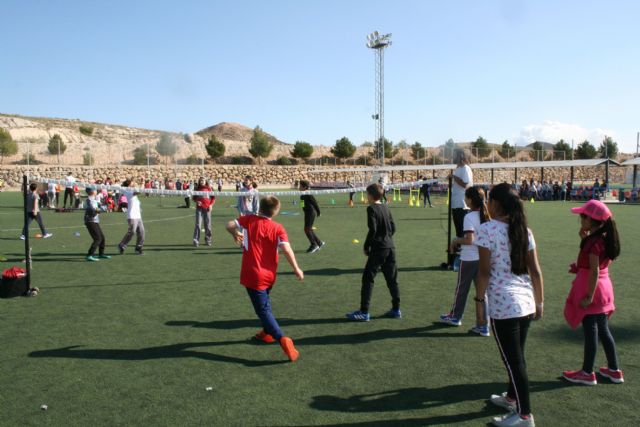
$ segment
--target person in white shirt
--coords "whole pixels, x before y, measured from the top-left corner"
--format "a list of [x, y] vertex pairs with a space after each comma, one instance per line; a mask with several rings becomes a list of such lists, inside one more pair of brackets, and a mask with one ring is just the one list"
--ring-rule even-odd
[[75, 196], [74, 187], [76, 180], [73, 176], [71, 172], [69, 172], [65, 179], [66, 180], [65, 185], [65, 190], [63, 204], [63, 209], [66, 208], [67, 199], [70, 198], [70, 206], [72, 209], [75, 205]]
[[529, 384], [525, 356], [525, 345], [531, 320], [540, 319], [543, 315], [543, 304], [544, 296], [542, 272], [539, 265], [534, 237], [528, 228], [523, 203], [515, 192], [507, 183], [495, 185], [489, 193], [489, 210], [492, 220], [481, 225], [478, 230], [476, 243], [479, 253], [479, 262], [476, 292], [476, 301], [484, 301], [487, 294], [491, 328], [509, 377], [509, 384], [507, 394], [491, 395], [490, 402], [508, 410], [509, 414], [492, 419], [492, 423], [497, 426], [535, 426], [530, 404], [529, 393]]
[[139, 192], [134, 189], [128, 188], [132, 183], [128, 180], [122, 183], [123, 190], [123, 194], [127, 199], [128, 208], [127, 209], [127, 214], [128, 230], [118, 246], [120, 254], [123, 254], [129, 241], [130, 242], [135, 232], [136, 236], [136, 241], [135, 252], [140, 255], [143, 255], [143, 246], [145, 238], [145, 231], [143, 222], [141, 216], [141, 208], [140, 201], [138, 197]]
[[[465, 202], [465, 190], [473, 185], [473, 174], [472, 169], [468, 166], [465, 152], [461, 149], [456, 149], [454, 153], [454, 161], [457, 167], [451, 176], [452, 180], [451, 197], [451, 212], [457, 238], [463, 238], [463, 223], [464, 217], [469, 210]], [[456, 252], [449, 251], [449, 266], [453, 265]]]
[[[478, 248], [474, 243], [480, 225], [490, 220], [490, 216], [487, 209], [484, 190], [479, 187], [469, 187], [465, 193], [465, 203], [472, 209], [464, 218], [464, 238], [455, 238], [449, 243], [453, 252], [456, 245], [461, 245], [460, 259], [461, 259], [453, 304], [449, 313], [440, 316], [440, 321], [453, 326], [461, 326], [468, 295], [472, 281], [477, 284], [476, 275], [477, 277], [479, 259]], [[488, 322], [487, 305], [485, 301], [476, 301], [476, 323], [469, 331], [486, 337], [490, 336]]]
[[51, 208], [55, 208], [56, 202], [56, 185], [53, 181], [48, 184], [47, 197], [48, 195], [48, 207]]

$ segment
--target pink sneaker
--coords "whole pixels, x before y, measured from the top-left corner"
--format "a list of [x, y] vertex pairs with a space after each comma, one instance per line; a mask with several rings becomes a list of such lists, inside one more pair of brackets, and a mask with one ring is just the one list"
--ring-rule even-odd
[[613, 383], [620, 384], [624, 382], [623, 371], [621, 370], [611, 370], [607, 367], [601, 367], [599, 370], [600, 375], [611, 380]]
[[593, 372], [589, 374], [580, 369], [576, 371], [564, 371], [562, 376], [565, 379], [573, 383], [587, 385], [592, 386], [597, 384], [596, 374]]

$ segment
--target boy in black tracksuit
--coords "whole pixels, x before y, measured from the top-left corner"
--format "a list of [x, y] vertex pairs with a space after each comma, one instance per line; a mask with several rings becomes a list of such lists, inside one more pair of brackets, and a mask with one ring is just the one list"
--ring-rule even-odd
[[379, 268], [382, 271], [392, 298], [392, 309], [385, 313], [385, 317], [401, 318], [399, 290], [397, 280], [397, 268], [395, 256], [395, 247], [392, 237], [395, 232], [395, 225], [388, 207], [382, 204], [383, 190], [381, 184], [372, 184], [366, 188], [369, 205], [367, 209], [368, 232], [364, 247], [364, 252], [368, 257], [362, 277], [361, 300], [360, 310], [352, 312], [346, 315], [350, 320], [359, 321], [370, 321], [369, 306], [375, 277]]
[[[317, 201], [313, 195], [302, 195], [299, 199], [303, 202], [304, 222], [304, 231], [310, 242], [310, 246], [306, 252], [309, 253], [314, 253], [321, 249], [326, 244], [320, 240], [313, 230], [313, 224], [316, 218], [316, 213], [318, 217], [321, 215]], [[309, 189], [309, 182], [305, 180], [301, 180], [299, 186], [300, 191], [305, 191]]]

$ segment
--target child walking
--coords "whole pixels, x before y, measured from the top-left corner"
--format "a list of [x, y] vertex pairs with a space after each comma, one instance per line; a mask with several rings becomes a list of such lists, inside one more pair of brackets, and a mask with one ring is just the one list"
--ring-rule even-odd
[[304, 274], [297, 264], [294, 253], [290, 246], [286, 231], [282, 225], [272, 220], [278, 213], [280, 209], [280, 202], [275, 196], [268, 196], [260, 200], [258, 215], [241, 215], [237, 220], [228, 222], [226, 229], [233, 237], [236, 243], [242, 245], [243, 251], [240, 283], [245, 287], [253, 305], [255, 311], [262, 324], [263, 329], [255, 335], [255, 339], [267, 343], [272, 343], [277, 341], [290, 361], [295, 361], [299, 355], [291, 338], [284, 336], [271, 310], [270, 292], [276, 280], [278, 261], [278, 250], [281, 250], [299, 280], [303, 280]]
[[[320, 250], [325, 244], [325, 242], [321, 241], [315, 233], [313, 227], [316, 217], [321, 217], [320, 209], [314, 195], [300, 195], [301, 204], [303, 204], [304, 220], [304, 232], [310, 242], [310, 245], [306, 252], [309, 253], [314, 253]], [[305, 180], [301, 180], [299, 184], [299, 191], [307, 191], [309, 188], [309, 182]]]
[[527, 222], [522, 202], [510, 185], [505, 183], [494, 186], [489, 194], [489, 210], [492, 220], [479, 226], [476, 244], [479, 249], [479, 266], [476, 291], [476, 301], [484, 302], [486, 292], [492, 331], [509, 377], [509, 386], [507, 392], [500, 395], [492, 395], [489, 401], [510, 411], [508, 415], [493, 418], [492, 423], [497, 426], [535, 426], [530, 406], [528, 377], [524, 352], [527, 335], [531, 320], [540, 319], [543, 314], [543, 277], [539, 266], [534, 238], [527, 226]]
[[[462, 238], [455, 237], [450, 244], [450, 251], [454, 252], [457, 245], [461, 245], [460, 260], [457, 283], [453, 305], [449, 313], [440, 316], [441, 322], [454, 326], [460, 326], [472, 280], [477, 285], [477, 278], [479, 257], [478, 248], [474, 243], [475, 237], [480, 225], [491, 219], [486, 206], [484, 189], [477, 187], [469, 187], [465, 192], [465, 203], [472, 210], [464, 218], [464, 234]], [[473, 298], [476, 302], [476, 324], [469, 331], [486, 337], [490, 336], [488, 324], [488, 318], [486, 298], [483, 294], [480, 300]]]
[[52, 236], [52, 233], [48, 233], [43, 223], [40, 207], [40, 197], [38, 194], [38, 185], [32, 182], [29, 186], [29, 192], [26, 199], [27, 217], [26, 224], [24, 225], [22, 233], [20, 237], [21, 240], [25, 240], [25, 236], [32, 221], [36, 220], [42, 233], [42, 238], [48, 238]]
[[563, 372], [563, 377], [570, 382], [587, 385], [596, 385], [597, 381], [594, 366], [599, 337], [602, 343], [607, 360], [607, 366], [599, 369], [600, 375], [617, 384], [624, 383], [623, 371], [619, 370], [616, 346], [608, 325], [608, 319], [615, 310], [613, 286], [608, 271], [610, 264], [620, 255], [620, 242], [616, 224], [608, 207], [598, 200], [591, 200], [580, 207], [570, 209], [573, 213], [580, 214], [581, 227], [579, 233], [581, 240], [577, 262], [572, 264], [570, 271], [576, 275], [564, 308], [565, 319], [574, 330], [582, 322], [585, 341], [582, 370]]
[[[112, 257], [105, 254], [105, 238], [99, 223], [99, 204], [96, 198], [96, 193], [95, 189], [88, 187], [86, 190], [88, 197], [85, 202], [85, 210], [84, 221], [87, 229], [93, 240], [86, 257], [86, 261], [95, 262], [100, 260], [98, 259], [109, 259]], [[97, 248], [99, 251], [98, 257], [94, 257]]]
[[392, 236], [395, 232], [395, 224], [388, 206], [381, 203], [384, 190], [380, 184], [371, 184], [366, 188], [368, 201], [367, 213], [368, 233], [364, 245], [364, 254], [368, 257], [362, 277], [361, 299], [360, 310], [345, 314], [347, 318], [354, 321], [370, 321], [369, 308], [375, 276], [380, 268], [382, 271], [392, 298], [392, 309], [385, 313], [385, 317], [401, 318], [399, 289], [397, 281], [397, 270], [395, 248]]

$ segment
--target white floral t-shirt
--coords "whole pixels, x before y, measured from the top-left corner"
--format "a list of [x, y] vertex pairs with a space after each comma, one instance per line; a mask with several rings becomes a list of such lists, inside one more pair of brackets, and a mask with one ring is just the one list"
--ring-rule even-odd
[[[494, 219], [481, 225], [478, 230], [477, 235], [476, 245], [490, 250], [491, 254], [490, 262], [491, 270], [488, 289], [487, 288], [489, 316], [494, 319], [505, 319], [522, 317], [536, 313], [534, 295], [531, 280], [528, 274], [518, 275], [512, 273], [510, 255], [511, 246], [508, 235], [508, 224]], [[533, 235], [529, 229], [528, 233], [529, 241], [528, 251], [532, 251], [536, 247]]]

